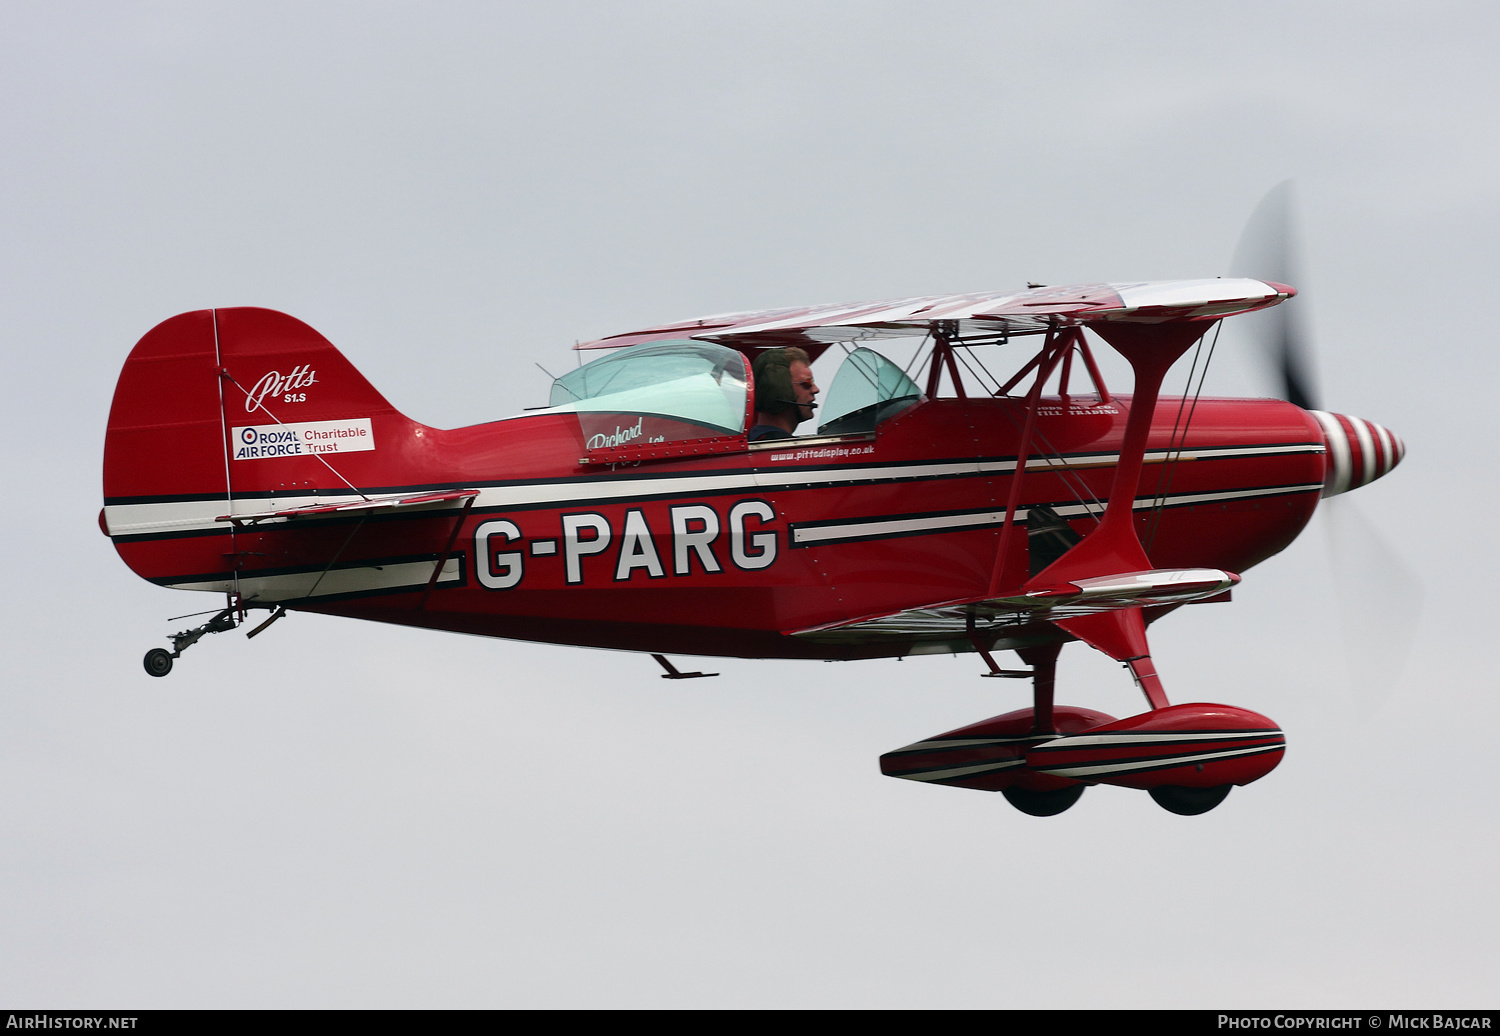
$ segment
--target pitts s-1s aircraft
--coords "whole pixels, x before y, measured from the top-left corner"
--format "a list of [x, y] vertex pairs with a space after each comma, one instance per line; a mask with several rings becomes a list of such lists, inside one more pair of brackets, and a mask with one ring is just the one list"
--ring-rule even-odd
[[[148, 332], [125, 361], [108, 422], [101, 526], [132, 570], [160, 586], [229, 595], [223, 610], [144, 659], [156, 677], [202, 635], [236, 628], [254, 608], [272, 611], [250, 636], [293, 609], [481, 635], [653, 653], [672, 677], [684, 677], [666, 654], [799, 659], [859, 659], [974, 651], [994, 676], [1029, 675], [1034, 705], [887, 752], [880, 765], [889, 776], [995, 792], [1034, 816], [1060, 813], [1096, 782], [1145, 789], [1169, 811], [1200, 814], [1279, 764], [1284, 735], [1266, 716], [1226, 704], [1170, 704], [1147, 645], [1147, 624], [1179, 606], [1224, 599], [1243, 571], [1288, 546], [1324, 498], [1387, 474], [1404, 455], [1400, 438], [1372, 422], [1270, 399], [1227, 399], [1160, 395], [1167, 370], [1226, 317], [1277, 305], [1295, 292], [1280, 283], [1228, 278], [1156, 283], [1095, 284], [735, 314], [652, 328], [579, 346], [606, 354], [554, 380], [549, 407], [479, 426], [442, 431], [400, 415], [325, 338], [297, 319], [261, 308], [214, 309], [177, 315]], [[826, 393], [817, 434], [752, 442], [757, 392], [752, 361], [764, 351], [797, 346], [812, 360], [834, 345], [846, 353]], [[1149, 708], [1125, 719], [1054, 703], [1055, 664], [1063, 644], [1076, 639], [1127, 665]], [[1135, 371], [1132, 395], [1115, 395], [1103, 384], [1091, 337], [1119, 351]], [[922, 340], [906, 370], [870, 347], [895, 337]], [[993, 660], [997, 651], [1015, 650], [1029, 668], [1012, 674]]]

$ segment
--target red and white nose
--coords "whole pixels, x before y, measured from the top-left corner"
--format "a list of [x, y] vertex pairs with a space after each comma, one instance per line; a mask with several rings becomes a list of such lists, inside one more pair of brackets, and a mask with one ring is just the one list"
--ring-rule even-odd
[[1388, 473], [1404, 458], [1405, 448], [1401, 438], [1379, 424], [1351, 416], [1314, 410], [1309, 412], [1319, 422], [1325, 439], [1326, 457], [1323, 497], [1331, 497], [1362, 486]]

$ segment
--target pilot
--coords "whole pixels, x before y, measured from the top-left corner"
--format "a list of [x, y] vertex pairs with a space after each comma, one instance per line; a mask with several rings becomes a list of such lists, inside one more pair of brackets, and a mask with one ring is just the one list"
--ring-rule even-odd
[[764, 351], [755, 358], [752, 367], [755, 390], [755, 422], [748, 435], [748, 442], [792, 438], [798, 425], [812, 418], [816, 397], [820, 391], [813, 378], [807, 353], [796, 346]]

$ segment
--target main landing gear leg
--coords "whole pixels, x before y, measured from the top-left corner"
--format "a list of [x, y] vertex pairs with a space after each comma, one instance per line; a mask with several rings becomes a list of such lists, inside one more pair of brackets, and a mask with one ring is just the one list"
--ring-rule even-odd
[[[1054, 694], [1057, 660], [1063, 645], [1059, 641], [1017, 649], [1017, 655], [1030, 667], [1033, 684], [1033, 735], [1050, 735], [1058, 733], [1054, 719]], [[1012, 785], [1001, 792], [1012, 806], [1025, 813], [1035, 816], [1053, 816], [1067, 810], [1079, 800], [1085, 789], [1085, 784], [1079, 783], [1055, 788], [1032, 788]]]
[[1161, 681], [1149, 654], [1127, 659], [1125, 663], [1130, 670], [1135, 681], [1142, 691], [1153, 710], [1167, 707], [1169, 703]]
[[1056, 733], [1053, 717], [1054, 693], [1057, 660], [1062, 647], [1062, 643], [1051, 643], [1017, 649], [1017, 655], [1032, 668], [1034, 706], [1033, 711], [1033, 733], [1040, 734]]
[[238, 624], [237, 607], [230, 606], [217, 613], [212, 619], [202, 625], [170, 636], [174, 650], [169, 652], [161, 648], [152, 649], [144, 655], [143, 664], [146, 672], [153, 677], [164, 677], [172, 670], [174, 660], [206, 634], [224, 632], [234, 629]]

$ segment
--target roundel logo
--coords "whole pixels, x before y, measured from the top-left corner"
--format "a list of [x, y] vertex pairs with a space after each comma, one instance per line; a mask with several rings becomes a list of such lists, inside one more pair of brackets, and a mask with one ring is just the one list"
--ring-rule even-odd
[[242, 430], [240, 438], [244, 444], [255, 444], [257, 437], [257, 430], [252, 427], [248, 427]]

